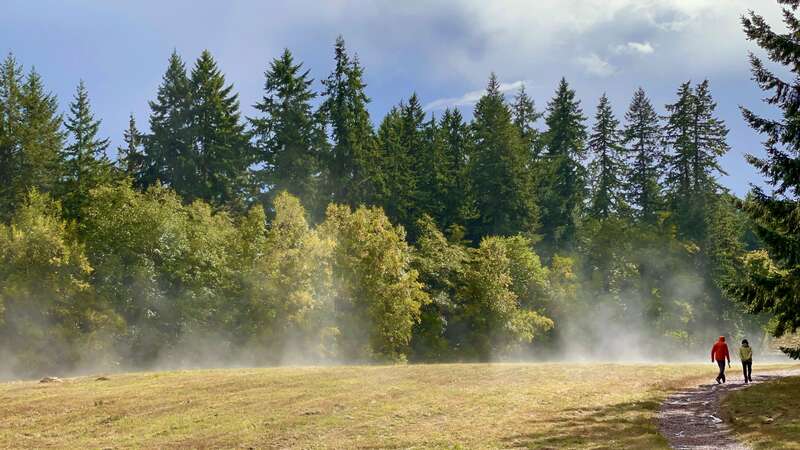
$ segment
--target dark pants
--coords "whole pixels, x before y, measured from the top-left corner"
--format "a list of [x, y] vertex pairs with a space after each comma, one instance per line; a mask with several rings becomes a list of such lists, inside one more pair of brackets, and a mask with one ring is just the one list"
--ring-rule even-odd
[[723, 384], [724, 383], [726, 382], [725, 371], [725, 360], [717, 360], [717, 363], [719, 367], [719, 373], [716, 379], [719, 384], [720, 380]]
[[742, 361], [743, 371], [744, 378], [745, 382], [752, 382], [752, 360], [745, 360], [747, 361]]

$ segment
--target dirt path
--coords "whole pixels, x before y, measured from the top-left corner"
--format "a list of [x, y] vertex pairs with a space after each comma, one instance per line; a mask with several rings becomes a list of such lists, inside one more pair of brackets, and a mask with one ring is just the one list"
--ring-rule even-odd
[[[743, 389], [749, 386], [741, 381], [741, 374], [737, 372], [737, 365], [728, 370], [729, 380], [724, 384], [706, 384], [673, 394], [664, 401], [658, 415], [660, 432], [674, 449], [702, 449], [747, 450], [747, 446], [736, 441], [728, 425], [723, 422], [720, 411], [720, 401], [727, 393]], [[800, 374], [798, 371], [780, 371], [754, 376], [753, 384], [773, 380], [781, 377]], [[713, 374], [709, 377], [713, 379]]]

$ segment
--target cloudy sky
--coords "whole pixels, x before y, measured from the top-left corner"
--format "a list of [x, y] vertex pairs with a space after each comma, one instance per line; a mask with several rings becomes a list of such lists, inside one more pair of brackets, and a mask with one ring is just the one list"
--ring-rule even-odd
[[416, 91], [432, 114], [453, 105], [468, 113], [494, 70], [510, 95], [523, 84], [542, 110], [563, 75], [576, 89], [586, 114], [592, 116], [600, 95], [605, 91], [622, 117], [635, 87], [644, 87], [661, 112], [681, 81], [710, 79], [720, 116], [729, 124], [731, 151], [722, 162], [729, 174], [722, 182], [740, 195], [760, 179], [743, 160], [744, 153], [760, 153], [760, 139], [741, 120], [737, 105], [746, 105], [758, 111], [770, 111], [759, 103], [762, 95], [750, 80], [746, 52], [758, 50], [742, 36], [739, 17], [751, 7], [779, 26], [779, 11], [774, 0], [530, 0], [360, 1], [334, 0], [256, 1], [140, 0], [134, 1], [78, 0], [4, 0], [0, 17], [0, 52], [13, 52], [26, 69], [35, 66], [65, 108], [80, 78], [85, 80], [98, 117], [103, 119], [102, 133], [118, 144], [131, 112], [143, 127], [147, 123], [148, 101], [153, 98], [173, 48], [191, 63], [203, 49], [209, 49], [238, 92], [245, 115], [262, 93], [264, 69], [287, 46], [318, 80], [325, 77], [332, 67], [332, 46], [337, 35], [343, 35], [350, 51], [358, 54], [365, 68], [373, 118], [376, 123], [391, 106]]

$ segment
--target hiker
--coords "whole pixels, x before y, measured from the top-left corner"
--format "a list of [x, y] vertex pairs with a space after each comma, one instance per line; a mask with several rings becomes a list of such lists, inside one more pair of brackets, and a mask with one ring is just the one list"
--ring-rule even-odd
[[711, 361], [717, 363], [719, 368], [719, 373], [716, 379], [718, 384], [726, 382], [725, 371], [725, 362], [727, 358], [728, 367], [730, 367], [730, 357], [728, 347], [725, 341], [725, 336], [720, 336], [717, 342], [713, 346], [711, 352]]
[[739, 350], [739, 354], [740, 358], [743, 368], [744, 382], [747, 383], [752, 382], [752, 357], [753, 353], [751, 348], [747, 339], [742, 339], [742, 345]]

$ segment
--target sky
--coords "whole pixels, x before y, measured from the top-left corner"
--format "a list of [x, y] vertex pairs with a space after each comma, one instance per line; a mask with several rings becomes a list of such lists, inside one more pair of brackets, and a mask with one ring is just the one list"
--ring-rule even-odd
[[745, 195], [750, 185], [764, 182], [744, 158], [745, 153], [761, 154], [761, 139], [741, 120], [740, 104], [765, 114], [775, 113], [760, 101], [764, 94], [752, 83], [747, 57], [749, 51], [762, 54], [754, 43], [745, 40], [739, 17], [751, 8], [780, 28], [780, 11], [775, 0], [515, 0], [366, 1], [160, 0], [114, 1], [104, 0], [4, 0], [0, 10], [0, 53], [12, 52], [25, 68], [36, 68], [65, 111], [79, 81], [85, 80], [96, 116], [102, 119], [101, 133], [118, 146], [131, 113], [145, 130], [151, 101], [154, 97], [171, 52], [175, 49], [190, 66], [204, 48], [210, 50], [239, 95], [244, 116], [254, 115], [253, 105], [263, 96], [264, 70], [287, 47], [311, 72], [317, 91], [333, 65], [333, 43], [342, 34], [351, 53], [357, 53], [364, 67], [372, 119], [376, 124], [391, 107], [416, 92], [430, 114], [440, 114], [445, 107], [458, 107], [469, 116], [492, 71], [496, 73], [509, 99], [522, 84], [542, 111], [564, 76], [580, 97], [585, 116], [593, 117], [599, 97], [606, 92], [619, 118], [623, 117], [635, 88], [644, 87], [660, 114], [674, 99], [679, 84], [690, 79], [695, 83], [709, 78], [719, 117], [727, 121], [731, 151], [720, 161], [727, 174], [720, 181], [738, 195]]

